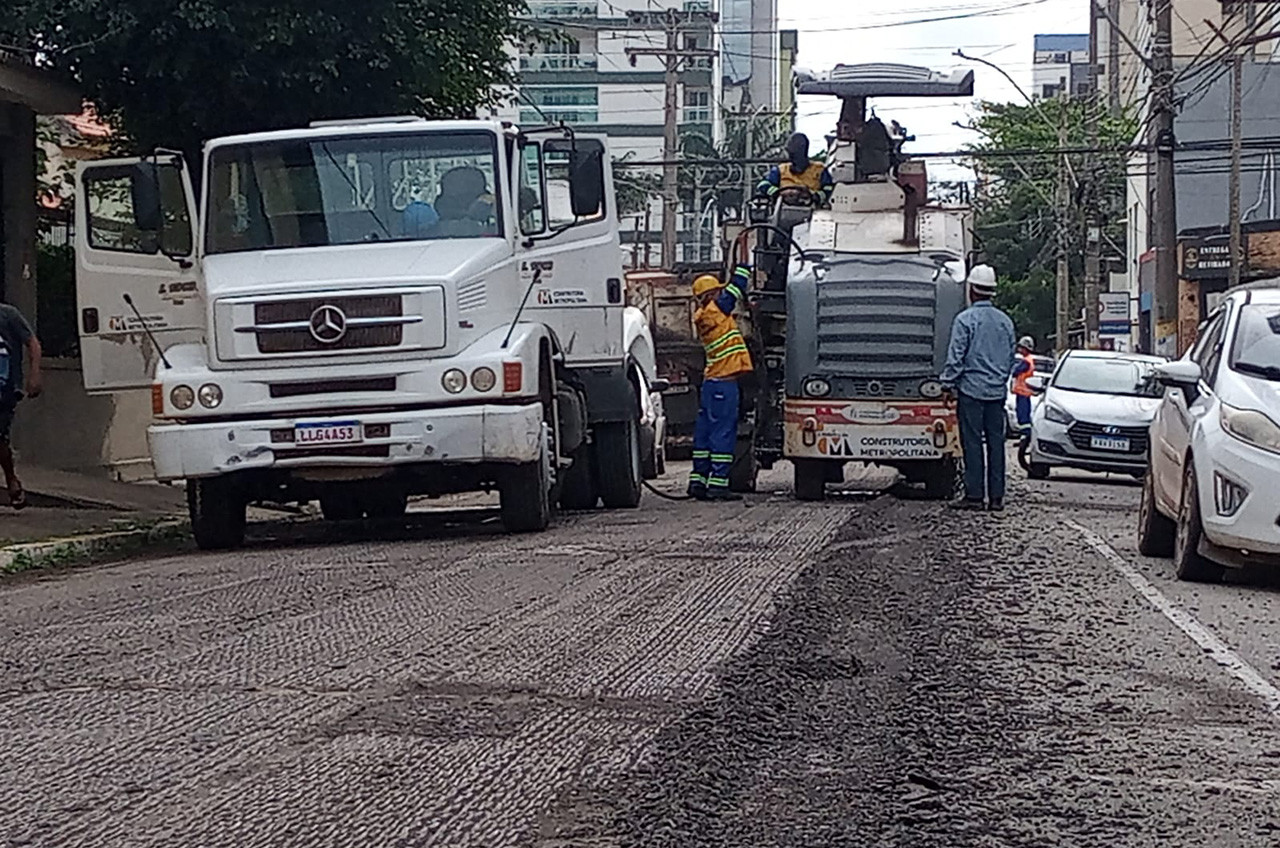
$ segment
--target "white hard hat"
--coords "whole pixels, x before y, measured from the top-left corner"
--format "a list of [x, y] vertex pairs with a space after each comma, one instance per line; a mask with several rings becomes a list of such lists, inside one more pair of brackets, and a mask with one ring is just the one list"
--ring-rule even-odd
[[997, 287], [997, 281], [995, 271], [991, 266], [983, 264], [972, 268], [966, 278], [966, 282], [973, 287], [981, 291], [994, 292]]

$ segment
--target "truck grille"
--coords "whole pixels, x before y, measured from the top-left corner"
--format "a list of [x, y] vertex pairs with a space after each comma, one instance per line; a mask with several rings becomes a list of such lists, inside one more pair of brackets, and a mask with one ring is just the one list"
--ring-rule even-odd
[[1068, 428], [1068, 436], [1078, 450], [1091, 450], [1091, 437], [1096, 436], [1106, 436], [1130, 439], [1130, 448], [1127, 454], [1116, 451], [1117, 455], [1142, 455], [1147, 452], [1149, 445], [1149, 433], [1146, 427], [1118, 427], [1079, 421]]
[[854, 377], [880, 378], [888, 385], [896, 377], [932, 375], [935, 370], [935, 332], [936, 288], [931, 281], [828, 281], [818, 284], [817, 307], [818, 329], [818, 371]]
[[[399, 295], [377, 295], [302, 299], [257, 303], [254, 307], [254, 326], [237, 330], [256, 334], [258, 352], [266, 354], [279, 354], [320, 351], [396, 347], [402, 343], [404, 330], [403, 298]], [[334, 342], [323, 341], [313, 333], [311, 323], [318, 310], [326, 306], [336, 307], [343, 316], [343, 335]]]

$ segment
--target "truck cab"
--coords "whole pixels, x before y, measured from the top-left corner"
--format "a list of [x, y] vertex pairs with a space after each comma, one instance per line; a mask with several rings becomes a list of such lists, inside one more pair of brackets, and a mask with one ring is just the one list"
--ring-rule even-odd
[[231, 547], [243, 540], [246, 503], [318, 501], [327, 519], [390, 518], [404, 513], [408, 496], [497, 489], [504, 523], [512, 532], [544, 529], [557, 507], [635, 507], [640, 497], [645, 392], [656, 376], [652, 340], [640, 314], [626, 308], [607, 141], [557, 128], [520, 129], [502, 122], [393, 119], [314, 123], [311, 127], [213, 139], [205, 145], [196, 191], [181, 155], [163, 150], [145, 158], [86, 162], [78, 168], [76, 215], [79, 315], [85, 386], [90, 393], [149, 389], [154, 418], [147, 434], [156, 475], [162, 481], [185, 481], [194, 534], [202, 548]]
[[754, 433], [754, 453], [763, 468], [784, 457], [794, 463], [796, 496], [806, 500], [822, 499], [827, 483], [841, 480], [844, 465], [850, 461], [893, 466], [935, 498], [953, 496], [963, 467], [955, 410], [945, 402], [938, 376], [943, 368], [953, 319], [966, 306], [964, 280], [973, 245], [971, 209], [930, 202], [925, 164], [902, 153], [906, 135], [895, 123], [891, 131], [868, 107], [869, 97], [959, 97], [973, 94], [973, 72], [939, 74], [925, 68], [876, 64], [837, 66], [828, 73], [799, 80], [798, 93], [839, 97], [843, 109], [825, 161], [834, 185], [828, 206], [806, 191], [786, 190], [753, 211], [757, 286], [751, 297], [753, 337], [763, 386]]

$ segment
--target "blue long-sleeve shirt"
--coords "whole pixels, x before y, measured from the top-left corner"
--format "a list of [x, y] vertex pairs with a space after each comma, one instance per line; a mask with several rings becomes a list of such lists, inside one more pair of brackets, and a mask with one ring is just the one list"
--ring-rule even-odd
[[940, 381], [945, 386], [971, 398], [984, 401], [1004, 401], [1008, 391], [1008, 381], [1016, 359], [1016, 339], [1013, 321], [987, 299], [977, 302], [957, 316], [953, 324], [947, 359]]

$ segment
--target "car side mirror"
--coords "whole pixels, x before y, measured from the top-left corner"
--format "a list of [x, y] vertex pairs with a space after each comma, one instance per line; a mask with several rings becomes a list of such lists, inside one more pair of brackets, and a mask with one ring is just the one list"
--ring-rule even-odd
[[1154, 373], [1156, 382], [1165, 387], [1180, 388], [1186, 393], [1188, 401], [1194, 401], [1199, 394], [1199, 385], [1203, 375], [1200, 366], [1196, 362], [1189, 360], [1181, 360], [1157, 366]]
[[671, 385], [669, 381], [661, 378], [658, 378], [651, 381], [649, 385], [650, 391], [654, 393], [664, 393], [670, 389]]

